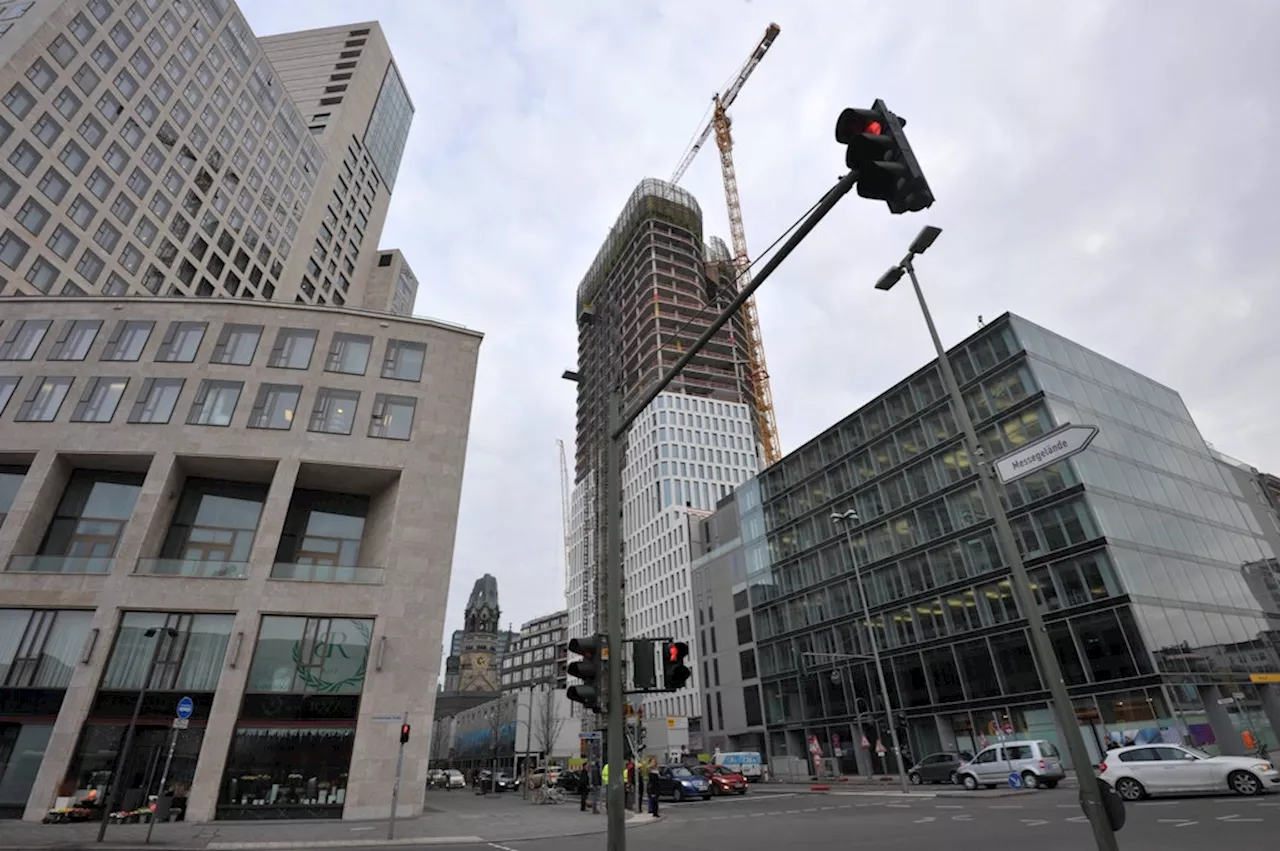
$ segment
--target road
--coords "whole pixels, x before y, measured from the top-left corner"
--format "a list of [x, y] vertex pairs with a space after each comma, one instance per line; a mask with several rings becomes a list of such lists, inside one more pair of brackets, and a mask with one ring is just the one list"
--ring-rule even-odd
[[[704, 851], [709, 848], [780, 849], [799, 847], [856, 847], [861, 851], [914, 851], [920, 849], [967, 847], [1034, 847], [1039, 851], [1089, 851], [1095, 847], [1072, 790], [1060, 789], [999, 798], [933, 797], [909, 798], [834, 792], [826, 795], [755, 792], [745, 798], [663, 805], [660, 823], [628, 829], [629, 851]], [[1280, 795], [1249, 799], [1230, 797], [1147, 801], [1128, 807], [1128, 823], [1118, 836], [1120, 851], [1182, 851], [1224, 844], [1236, 848], [1273, 848], [1280, 839]], [[602, 834], [549, 839], [496, 841], [482, 844], [413, 846], [420, 851], [599, 851], [605, 846]], [[580, 814], [565, 812], [570, 823]]]

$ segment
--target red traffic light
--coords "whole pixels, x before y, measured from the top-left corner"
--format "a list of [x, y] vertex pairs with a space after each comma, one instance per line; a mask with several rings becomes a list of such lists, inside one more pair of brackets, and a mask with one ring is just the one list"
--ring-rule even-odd
[[410, 733], [410, 725], [406, 723], [401, 725], [400, 738], [400, 743], [404, 744], [409, 741]]
[[674, 663], [679, 661], [679, 648], [674, 644], [670, 644], [668, 650], [669, 661]]

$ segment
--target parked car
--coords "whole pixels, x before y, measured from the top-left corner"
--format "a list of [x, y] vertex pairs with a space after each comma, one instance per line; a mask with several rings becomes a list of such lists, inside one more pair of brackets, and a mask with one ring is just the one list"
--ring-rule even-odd
[[748, 784], [747, 778], [743, 775], [726, 767], [717, 765], [699, 765], [689, 769], [696, 775], [703, 777], [707, 780], [712, 795], [732, 794], [743, 795], [747, 792]]
[[557, 785], [561, 773], [558, 767], [554, 766], [545, 766], [534, 769], [530, 774], [529, 779], [529, 788], [533, 789], [540, 788], [544, 783], [551, 786]]
[[435, 788], [443, 788], [446, 784], [445, 771], [440, 769], [430, 769], [428, 773], [427, 782], [428, 789]]
[[1119, 795], [1127, 801], [1141, 800], [1149, 795], [1198, 793], [1230, 791], [1247, 796], [1280, 789], [1280, 773], [1271, 761], [1255, 756], [1214, 756], [1190, 747], [1170, 744], [1149, 744], [1123, 747], [1108, 751], [1098, 769], [1100, 778], [1111, 784]]
[[443, 787], [449, 790], [456, 789], [466, 789], [466, 780], [462, 772], [456, 769], [449, 769], [444, 772]]
[[1008, 783], [1008, 778], [1014, 774], [1018, 774], [1024, 787], [1031, 789], [1042, 787], [1052, 789], [1066, 776], [1059, 752], [1054, 744], [1045, 740], [1015, 740], [989, 746], [979, 751], [973, 760], [964, 763], [956, 769], [958, 780], [969, 790], [975, 790], [980, 786], [991, 788]]
[[672, 796], [678, 803], [694, 797], [700, 797], [704, 800], [710, 800], [712, 793], [708, 780], [704, 777], [696, 775], [688, 768], [683, 765], [662, 765], [658, 770], [658, 796]]
[[973, 759], [973, 755], [965, 751], [946, 751], [928, 754], [908, 770], [908, 776], [912, 784], [917, 785], [924, 783], [946, 783], [955, 784], [959, 782], [958, 770], [961, 765]]

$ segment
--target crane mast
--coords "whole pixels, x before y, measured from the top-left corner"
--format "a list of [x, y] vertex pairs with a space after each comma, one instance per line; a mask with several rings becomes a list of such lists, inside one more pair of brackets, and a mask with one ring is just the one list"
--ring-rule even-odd
[[[672, 176], [670, 183], [678, 183], [711, 133], [715, 133], [720, 159], [729, 223], [735, 273], [735, 285], [740, 290], [750, 282], [750, 266], [735, 168], [732, 156], [733, 141], [727, 109], [736, 99], [748, 79], [765, 55], [781, 30], [776, 23], [770, 23], [763, 37], [737, 75], [723, 93], [714, 96], [714, 108], [712, 118], [699, 134]], [[751, 298], [742, 306], [742, 318], [747, 338], [748, 366], [751, 376], [759, 437], [763, 447], [766, 466], [781, 460], [781, 454], [766, 358], [755, 300]]]

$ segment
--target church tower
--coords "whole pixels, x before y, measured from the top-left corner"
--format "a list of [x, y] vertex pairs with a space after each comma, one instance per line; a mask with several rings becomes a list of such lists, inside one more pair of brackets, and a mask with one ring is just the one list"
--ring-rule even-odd
[[474, 585], [464, 613], [464, 626], [458, 672], [458, 692], [497, 692], [501, 691], [500, 666], [500, 654], [506, 648], [500, 648], [498, 591], [496, 578], [486, 573]]

